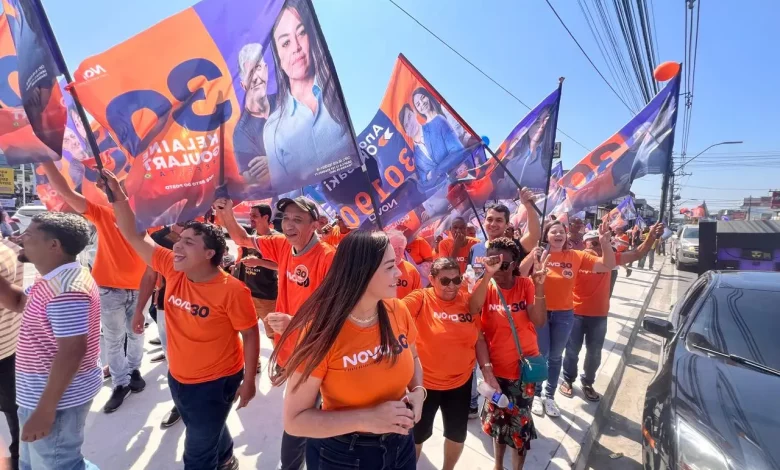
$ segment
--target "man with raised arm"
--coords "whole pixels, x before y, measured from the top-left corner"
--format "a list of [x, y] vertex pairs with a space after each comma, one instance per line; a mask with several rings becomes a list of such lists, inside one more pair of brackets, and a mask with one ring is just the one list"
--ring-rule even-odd
[[103, 170], [108, 186], [114, 195], [113, 206], [119, 230], [143, 261], [166, 278], [165, 314], [169, 369], [168, 380], [172, 397], [186, 428], [183, 462], [187, 470], [210, 469], [238, 469], [238, 462], [233, 453], [233, 441], [226, 424], [233, 400], [239, 400], [238, 409], [245, 407], [256, 394], [255, 376], [259, 355], [259, 331], [249, 288], [219, 267], [227, 247], [221, 229], [215, 225], [194, 221], [188, 222], [171, 251], [159, 246], [146, 233], [137, 233], [134, 213], [123, 190], [112, 172]]
[[[267, 315], [267, 322], [274, 331], [275, 341], [279, 341], [281, 335], [290, 323], [292, 317], [306, 300], [322, 282], [331, 265], [335, 251], [331, 246], [320, 240], [316, 233], [319, 215], [315, 204], [307, 198], [301, 196], [293, 199], [285, 198], [278, 201], [277, 210], [283, 213], [282, 226], [283, 235], [270, 235], [262, 236], [250, 235], [238, 224], [233, 213], [231, 200], [219, 198], [214, 205], [217, 214], [225, 225], [233, 241], [239, 246], [257, 249], [261, 257], [277, 264], [279, 281], [276, 311]], [[282, 470], [300, 469], [303, 463], [306, 439], [290, 435], [284, 432], [282, 440], [281, 459]], [[280, 349], [277, 360], [282, 367], [292, 352], [295, 341], [276, 346]]]
[[[131, 324], [138, 300], [140, 283], [147, 268], [119, 231], [113, 211], [110, 207], [94, 204], [72, 189], [52, 161], [41, 163], [52, 187], [74, 211], [82, 215], [96, 227], [98, 238], [98, 245], [92, 272], [92, 276], [99, 287], [102, 328], [113, 391], [103, 409], [107, 414], [116, 411], [130, 393], [138, 393], [144, 390], [145, 382], [139, 371], [143, 355], [143, 334], [135, 333]], [[125, 339], [127, 344], [125, 353]]]

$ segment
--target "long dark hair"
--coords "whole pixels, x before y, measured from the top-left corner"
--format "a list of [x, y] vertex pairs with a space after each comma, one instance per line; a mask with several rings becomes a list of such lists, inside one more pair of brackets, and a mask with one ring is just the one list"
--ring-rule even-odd
[[[424, 87], [419, 87], [413, 91], [412, 96], [412, 103], [414, 103], [414, 95], [421, 94], [427, 97], [432, 108], [440, 115], [444, 116], [441, 105], [431, 92]], [[415, 107], [415, 111], [422, 116], [427, 119], [427, 116], [417, 111], [416, 106]]]
[[[548, 236], [549, 232], [554, 226], [559, 225], [564, 228], [565, 233], [566, 233], [568, 237], [568, 230], [566, 226], [562, 222], [558, 220], [553, 220], [553, 221], [546, 223], [544, 227], [542, 239], [543, 243], [549, 243]], [[565, 242], [561, 250], [568, 250], [568, 243]]]
[[[308, 0], [287, 0], [284, 7], [280, 12], [272, 29], [273, 33], [276, 28], [281, 17], [285, 10], [294, 10], [299, 16], [309, 38], [310, 56], [313, 62], [315, 76], [322, 93], [324, 104], [332, 118], [339, 124], [344, 134], [349, 133], [348, 121], [340, 98], [335, 79], [330, 68], [330, 64], [327, 59], [324, 45], [322, 44], [313, 20], [313, 13], [310, 8]], [[286, 105], [286, 96], [291, 93], [289, 78], [282, 69], [280, 60], [275, 41], [272, 33], [271, 42], [275, 65], [275, 72], [279, 98], [277, 102], [281, 119], [283, 118]]]
[[[372, 278], [381, 265], [386, 251], [390, 244], [388, 236], [382, 231], [373, 232], [354, 230], [340, 242], [331, 267], [322, 283], [302, 305], [281, 337], [270, 358], [269, 371], [272, 383], [277, 386], [283, 384], [293, 373], [302, 368], [302, 380], [292, 386], [294, 390], [311, 375], [318, 364], [323, 361], [335, 342], [350, 314], [365, 293]], [[394, 337], [389, 316], [383, 302], [379, 301], [377, 305], [380, 345], [377, 363], [388, 358], [394, 363], [397, 359]], [[294, 341], [297, 332], [303, 332], [292, 354], [279, 372], [275, 372], [279, 348], [287, 341]]]

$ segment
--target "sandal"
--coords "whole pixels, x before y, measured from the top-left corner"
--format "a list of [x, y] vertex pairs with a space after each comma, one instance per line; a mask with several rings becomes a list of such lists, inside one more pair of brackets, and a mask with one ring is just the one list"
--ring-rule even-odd
[[581, 388], [585, 397], [588, 401], [594, 402], [598, 402], [601, 397], [594, 389], [591, 385], [582, 385]]
[[572, 383], [564, 381], [563, 381], [559, 387], [559, 391], [561, 395], [568, 398], [572, 398], [573, 396], [573, 387]]

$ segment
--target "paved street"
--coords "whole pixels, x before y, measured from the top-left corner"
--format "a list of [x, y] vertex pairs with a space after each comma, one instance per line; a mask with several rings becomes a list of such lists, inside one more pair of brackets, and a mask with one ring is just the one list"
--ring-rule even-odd
[[[147, 361], [161, 350], [147, 344], [145, 359], [141, 370], [148, 384], [144, 392], [130, 396], [119, 410], [109, 416], [100, 410], [111, 393], [108, 381], [96, 398], [86, 424], [85, 455], [102, 469], [150, 469], [157, 470], [180, 469], [184, 438], [184, 426], [180, 423], [167, 430], [161, 429], [159, 423], [171, 407], [166, 375], [166, 364], [152, 364]], [[274, 469], [278, 461], [281, 435], [281, 405], [284, 391], [271, 387], [265, 369], [258, 381], [258, 395], [246, 409], [230, 415], [228, 424], [235, 440], [235, 451], [243, 468]], [[558, 398], [563, 415], [560, 419], [535, 418], [540, 438], [533, 442], [525, 469], [571, 468], [587, 438], [595, 415], [607, 412], [597, 404], [586, 402], [575, 385], [575, 399]], [[635, 269], [632, 278], [626, 278], [622, 269], [615, 290], [602, 361], [595, 387], [602, 394], [609, 386], [614, 374], [621, 367], [625, 347], [631, 337], [644, 302], [658, 272]], [[473, 419], [470, 423], [465, 449], [458, 468], [473, 470], [492, 469], [492, 444], [481, 431], [478, 421]], [[426, 444], [418, 468], [426, 470], [441, 468], [443, 439], [440, 416], [433, 436]], [[271, 352], [270, 344], [263, 341], [261, 353], [265, 365]], [[155, 326], [151, 326], [146, 333], [147, 340], [157, 336]], [[4, 419], [0, 422], [3, 437], [7, 438]], [[31, 282], [34, 273], [30, 271], [27, 276]], [[594, 444], [596, 451], [601, 444]]]
[[[608, 414], [606, 423], [602, 428], [602, 433], [598, 441], [593, 447], [586, 467], [595, 470], [630, 470], [642, 468], [641, 440], [641, 423], [645, 392], [648, 384], [654, 376], [661, 345], [660, 339], [640, 330], [633, 346], [628, 352], [625, 371], [618, 388], [614, 403]], [[697, 277], [695, 273], [679, 271], [668, 262], [662, 269], [659, 281], [645, 315], [667, 318], [671, 310], [671, 307]], [[615, 453], [617, 458], [611, 458]]]

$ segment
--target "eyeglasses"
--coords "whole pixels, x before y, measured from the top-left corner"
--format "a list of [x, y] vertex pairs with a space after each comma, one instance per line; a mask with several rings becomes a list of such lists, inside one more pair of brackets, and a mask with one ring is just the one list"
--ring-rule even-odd
[[462, 282], [462, 276], [456, 276], [458, 277], [449, 278], [443, 277], [439, 278], [441, 285], [445, 287], [452, 283], [457, 286], [461, 284]]
[[506, 271], [510, 269], [510, 267], [514, 265], [514, 261], [510, 262], [509, 261], [505, 261], [501, 263], [500, 270], [502, 271]]

